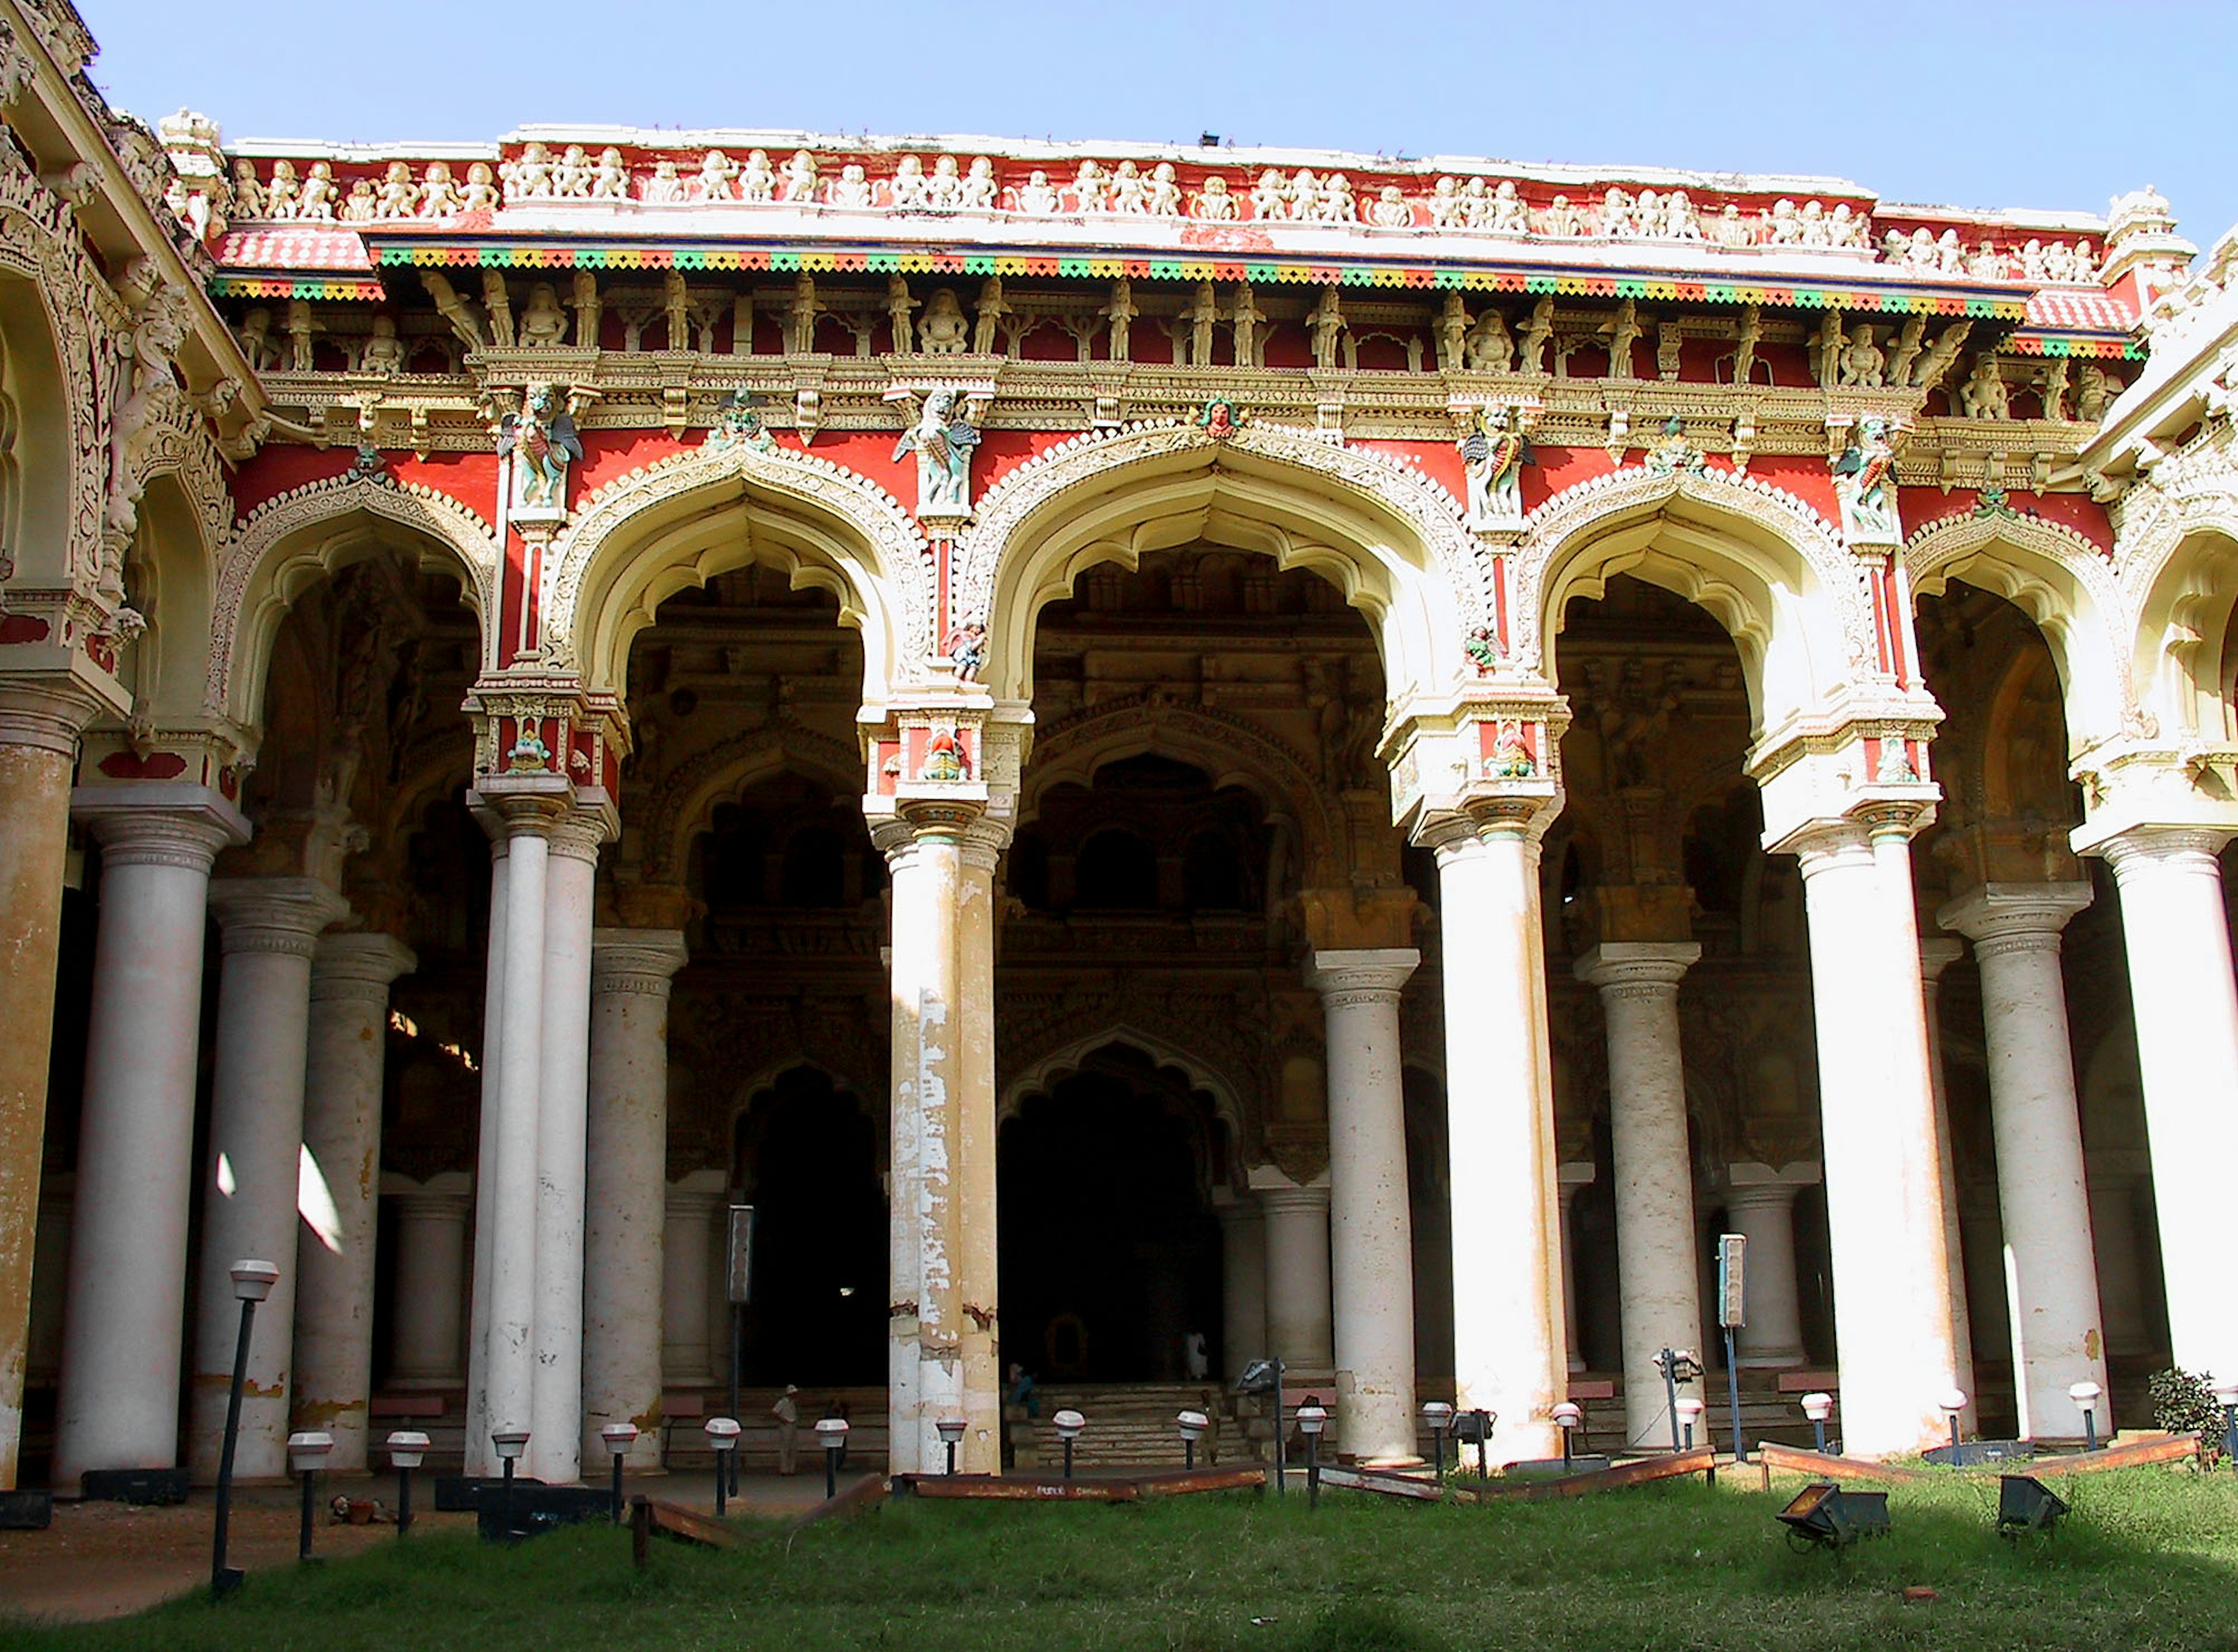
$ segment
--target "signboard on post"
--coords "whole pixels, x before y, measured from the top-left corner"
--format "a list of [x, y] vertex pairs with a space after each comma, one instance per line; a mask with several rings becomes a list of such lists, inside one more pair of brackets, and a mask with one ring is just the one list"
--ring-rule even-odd
[[729, 1206], [726, 1257], [727, 1300], [735, 1307], [750, 1304], [752, 1241], [755, 1210], [753, 1206], [735, 1204]]
[[1719, 1325], [1728, 1329], [1740, 1328], [1745, 1325], [1744, 1298], [1744, 1260], [1746, 1240], [1744, 1235], [1728, 1233], [1720, 1235], [1718, 1241], [1718, 1282]]

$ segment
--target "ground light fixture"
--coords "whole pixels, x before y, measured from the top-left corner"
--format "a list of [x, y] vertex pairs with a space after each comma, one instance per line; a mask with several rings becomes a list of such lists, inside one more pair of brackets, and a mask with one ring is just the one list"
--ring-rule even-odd
[[1197, 1443], [1204, 1435], [1209, 1425], [1209, 1420], [1204, 1413], [1195, 1411], [1185, 1410], [1177, 1414], [1176, 1424], [1184, 1448], [1186, 1470], [1193, 1470]]
[[1950, 1439], [1951, 1465], [1954, 1469], [1961, 1466], [1961, 1415], [1969, 1399], [1963, 1391], [1954, 1388], [1945, 1392], [1937, 1403], [1947, 1419]]
[[1802, 1396], [1799, 1404], [1806, 1417], [1813, 1424], [1816, 1450], [1823, 1456], [1829, 1451], [1826, 1426], [1833, 1411], [1835, 1403], [1833, 1395], [1824, 1391], [1811, 1391]]
[[430, 1446], [429, 1437], [422, 1431], [401, 1431], [389, 1433], [385, 1443], [392, 1467], [397, 1471], [399, 1481], [397, 1532], [400, 1540], [408, 1533], [411, 1523], [411, 1490], [413, 1471], [420, 1466]]
[[2102, 1393], [2102, 1386], [2094, 1381], [2085, 1380], [2071, 1384], [2068, 1391], [2069, 1396], [2077, 1407], [2083, 1420], [2086, 1452], [2097, 1450], [2096, 1429], [2096, 1413], [2097, 1404]]
[[2001, 1475], [1996, 1530], [2001, 1536], [2016, 1538], [2022, 1530], [2055, 1531], [2057, 1519], [2069, 1512], [2069, 1505], [2036, 1478], [2018, 1475]]
[[1863, 1536], [1885, 1535], [1890, 1527], [1886, 1493], [1846, 1491], [1833, 1483], [1818, 1482], [1806, 1486], [1775, 1518], [1786, 1528], [1790, 1543], [1799, 1550], [1814, 1547], [1839, 1550]]
[[1063, 1448], [1063, 1477], [1068, 1483], [1074, 1478], [1074, 1457], [1075, 1444], [1085, 1427], [1085, 1418], [1079, 1411], [1067, 1408], [1056, 1411], [1052, 1422]]
[[2225, 1454], [2238, 1469], [2238, 1379], [2227, 1379], [2210, 1384], [2209, 1391], [2222, 1410], [2225, 1427]]
[[1582, 1409], [1576, 1403], [1566, 1401], [1553, 1406], [1551, 1416], [1562, 1431], [1563, 1464], [1566, 1474], [1572, 1470], [1573, 1463], [1573, 1433], [1583, 1423]]
[[1441, 1480], [1444, 1475], [1443, 1454], [1446, 1437], [1453, 1424], [1455, 1407], [1452, 1404], [1440, 1400], [1423, 1403], [1420, 1408], [1421, 1419], [1432, 1434], [1434, 1444], [1434, 1476]]
[[1329, 1412], [1310, 1396], [1294, 1414], [1303, 1436], [1307, 1456], [1307, 1473], [1309, 1510], [1317, 1508], [1320, 1477], [1318, 1443], [1328, 1424]]
[[725, 1517], [727, 1491], [741, 1426], [734, 1417], [715, 1417], [707, 1419], [703, 1426], [715, 1456], [715, 1513], [718, 1519]]
[[818, 1443], [824, 1451], [828, 1499], [837, 1496], [836, 1475], [838, 1460], [846, 1447], [849, 1427], [847, 1419], [833, 1417], [819, 1418], [814, 1426]]
[[523, 1456], [531, 1436], [530, 1430], [513, 1425], [507, 1425], [491, 1430], [492, 1446], [501, 1461], [502, 1482], [500, 1530], [508, 1542], [513, 1535], [513, 1493], [517, 1464]]
[[969, 1426], [967, 1419], [958, 1417], [944, 1417], [936, 1421], [935, 1427], [945, 1450], [946, 1474], [951, 1477], [957, 1472], [957, 1449]]
[[625, 1457], [640, 1435], [634, 1423], [617, 1422], [603, 1425], [599, 1431], [601, 1439], [612, 1458], [612, 1523], [620, 1524], [623, 1509], [623, 1476]]
[[1683, 1433], [1683, 1449], [1692, 1450], [1694, 1444], [1696, 1426], [1706, 1409], [1705, 1402], [1692, 1396], [1682, 1396], [1676, 1401], [1676, 1411]]
[[242, 1306], [215, 1493], [211, 1589], [212, 1602], [222, 1601], [241, 1586], [246, 1574], [227, 1563], [231, 1489], [247, 1363], [256, 1305], [267, 1299], [280, 1274], [275, 1263], [253, 1259], [235, 1262], [230, 1270], [235, 1296]]
[[315, 1501], [317, 1477], [334, 1447], [333, 1437], [326, 1431], [305, 1431], [290, 1434], [287, 1442], [290, 1470], [301, 1477], [301, 1508], [299, 1537], [299, 1560], [307, 1562], [313, 1558]]
[[1497, 1420], [1497, 1413], [1480, 1407], [1456, 1412], [1453, 1425], [1456, 1455], [1456, 1471], [1461, 1468], [1461, 1446], [1472, 1441], [1478, 1445], [1478, 1471], [1480, 1477], [1489, 1477], [1489, 1445]]

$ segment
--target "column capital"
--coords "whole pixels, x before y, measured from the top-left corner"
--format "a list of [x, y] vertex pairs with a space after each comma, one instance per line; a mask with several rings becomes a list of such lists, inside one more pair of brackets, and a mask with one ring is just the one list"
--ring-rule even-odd
[[2169, 864], [2202, 871], [2217, 865], [2217, 856], [2234, 833], [2218, 827], [2182, 825], [2141, 825], [2099, 840], [2087, 850], [2106, 859], [2118, 880], [2140, 869]]
[[1942, 975], [1950, 966], [1963, 955], [1964, 948], [1962, 942], [1945, 937], [1923, 937], [1918, 946], [1923, 982], [1931, 998]]
[[1330, 1205], [1331, 1192], [1326, 1181], [1305, 1186], [1288, 1184], [1255, 1188], [1262, 1213], [1325, 1213]]
[[600, 928], [593, 930], [592, 988], [594, 995], [633, 994], [665, 996], [674, 973], [688, 961], [688, 950], [683, 932], [675, 928]]
[[350, 915], [348, 902], [325, 884], [308, 877], [242, 877], [214, 880], [209, 888], [209, 908], [221, 927], [221, 951], [226, 955], [256, 952], [285, 954], [309, 959], [315, 955], [321, 930]]
[[619, 811], [602, 788], [578, 788], [573, 807], [553, 824], [551, 836], [551, 853], [555, 856], [596, 864], [603, 845], [619, 836]]
[[1306, 983], [1321, 995], [1325, 1006], [1361, 1003], [1396, 1004], [1407, 981], [1420, 966], [1420, 951], [1409, 948], [1321, 949], [1310, 954], [1305, 975]]
[[1777, 1166], [1758, 1162], [1739, 1162], [1727, 1166], [1724, 1191], [1728, 1203], [1755, 1207], [1791, 1203], [1802, 1188], [1818, 1184], [1823, 1178], [1822, 1166], [1817, 1161], [1794, 1161]]
[[1602, 942], [1578, 958], [1573, 968], [1578, 977], [1599, 988], [1605, 998], [1671, 996], [1689, 968], [1699, 960], [1703, 950], [1698, 943], [1690, 942]]
[[400, 976], [413, 973], [418, 967], [417, 956], [397, 938], [380, 932], [351, 932], [321, 936], [316, 944], [310, 991], [313, 1001], [351, 998], [385, 1001], [390, 984]]
[[2051, 883], [1990, 882], [1942, 906], [1936, 914], [1938, 925], [1974, 940], [1977, 956], [1996, 950], [2058, 949], [2060, 935], [2071, 917], [2091, 904], [2092, 889], [2088, 882]]
[[505, 844], [516, 836], [553, 836], [576, 806], [576, 789], [563, 775], [540, 774], [530, 776], [502, 776], [486, 778], [467, 795], [467, 804], [495, 844]]
[[74, 788], [70, 805], [73, 818], [88, 828], [102, 845], [105, 866], [136, 864], [167, 866], [207, 873], [220, 849], [248, 841], [252, 829], [236, 807], [215, 790], [192, 784], [165, 782]]
[[0, 674], [0, 746], [30, 747], [68, 757], [76, 754], [79, 736], [90, 721], [112, 709], [108, 697], [76, 674], [57, 673], [32, 675]]

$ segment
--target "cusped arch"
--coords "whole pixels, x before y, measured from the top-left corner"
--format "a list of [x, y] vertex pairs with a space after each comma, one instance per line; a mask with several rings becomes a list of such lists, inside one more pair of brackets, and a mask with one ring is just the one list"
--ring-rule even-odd
[[2140, 708], [2148, 708], [2164, 737], [2221, 742], [2233, 737], [2232, 712], [2223, 673], [2232, 634], [2234, 584], [2238, 584], [2238, 492], [2221, 478], [2169, 491], [2155, 489], [2123, 504], [2117, 574], [2129, 599], [2125, 629], [2133, 693]]
[[1228, 1128], [1231, 1146], [1238, 1146], [1248, 1139], [1244, 1131], [1244, 1114], [1239, 1091], [1229, 1078], [1208, 1063], [1167, 1040], [1121, 1020], [1084, 1037], [1074, 1039], [1040, 1056], [1002, 1087], [998, 1102], [998, 1120], [1014, 1119], [1030, 1096], [1050, 1093], [1063, 1080], [1076, 1075], [1098, 1052], [1115, 1046], [1129, 1047], [1148, 1055], [1160, 1067], [1171, 1067], [1184, 1075], [1193, 1090], [1202, 1091], [1213, 1099], [1215, 1116]]
[[2122, 642], [2123, 598], [2112, 566], [2100, 548], [2075, 530], [2040, 519], [1963, 512], [1941, 518], [1915, 529], [1904, 545], [1904, 564], [1914, 597], [1940, 594], [1952, 579], [1987, 590], [2022, 608], [2045, 638], [2060, 674], [2070, 750], [2082, 750], [2119, 731], [2131, 700], [2129, 662]]
[[480, 631], [484, 666], [492, 664], [502, 558], [495, 536], [480, 516], [447, 493], [430, 486], [350, 475], [305, 485], [268, 501], [240, 525], [220, 562], [213, 612], [205, 709], [246, 729], [259, 723], [264, 678], [281, 620], [301, 591], [385, 540], [383, 527], [401, 528], [426, 544], [460, 581]]
[[722, 742], [675, 766], [642, 801], [632, 801], [629, 824], [642, 843], [643, 881], [658, 883], [679, 879], [688, 862], [692, 841], [712, 820], [715, 807], [752, 786], [783, 773], [796, 773], [827, 786], [841, 799], [859, 796], [865, 783], [862, 755], [842, 742], [792, 722], [780, 720], [752, 729]]
[[631, 644], [667, 596], [747, 563], [759, 560], [784, 569], [794, 585], [826, 589], [839, 601], [842, 620], [863, 633], [865, 703], [883, 704], [895, 687], [920, 678], [935, 641], [928, 546], [914, 519], [882, 487], [828, 460], [790, 449], [761, 450], [743, 445], [716, 448], [703, 445], [617, 478], [585, 500], [548, 558], [542, 646], [552, 663], [580, 671], [592, 688], [622, 691]]
[[1414, 466], [1280, 426], [1245, 425], [1222, 439], [1192, 425], [1158, 422], [1076, 438], [1019, 466], [981, 500], [977, 523], [958, 540], [950, 605], [957, 624], [984, 624], [988, 633], [987, 679], [997, 699], [1030, 699], [1033, 636], [1041, 608], [1069, 593], [1083, 571], [1108, 561], [1135, 568], [1142, 552], [1204, 541], [1271, 554], [1281, 567], [1307, 566], [1330, 578], [1371, 621], [1389, 684], [1455, 684], [1467, 675], [1463, 640], [1487, 614], [1487, 572], [1453, 495]]
[[1764, 481], [1717, 470], [1664, 474], [1627, 466], [1564, 489], [1530, 513], [1513, 559], [1511, 653], [1519, 670], [1553, 674], [1549, 639], [1560, 630], [1566, 605], [1573, 596], [1600, 597], [1609, 576], [1625, 572], [1658, 585], [1707, 610], [1732, 636], [1743, 663], [1758, 732], [1811, 709], [1876, 659], [1873, 617], [1865, 575], [1831, 525], [1804, 501]]

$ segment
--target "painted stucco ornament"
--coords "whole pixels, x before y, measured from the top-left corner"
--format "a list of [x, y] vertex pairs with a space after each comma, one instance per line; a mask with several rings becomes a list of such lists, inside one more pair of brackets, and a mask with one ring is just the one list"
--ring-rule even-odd
[[1501, 725], [1492, 755], [1484, 759], [1483, 770], [1485, 778], [1517, 780], [1534, 778], [1537, 771], [1535, 763], [1518, 723], [1507, 722]]
[[1479, 676], [1489, 676], [1500, 667], [1503, 656], [1500, 638], [1495, 630], [1489, 626], [1480, 626], [1473, 630], [1464, 640], [1464, 650], [1473, 664]]
[[940, 723], [931, 729], [928, 737], [920, 778], [930, 782], [959, 782], [970, 778], [969, 760], [953, 725]]
[[778, 444], [763, 422], [759, 411], [761, 398], [756, 393], [738, 389], [724, 398], [718, 405], [718, 416], [706, 438], [705, 446], [712, 452], [743, 446], [760, 452], [777, 452]]
[[1700, 475], [1707, 471], [1705, 455], [1685, 434], [1684, 417], [1674, 414], [1665, 420], [1661, 435], [1645, 453], [1645, 468], [1656, 476]]
[[1226, 441], [1243, 422], [1231, 401], [1216, 396], [1206, 401], [1195, 421], [1195, 425], [1215, 440]]
[[569, 461], [583, 458], [584, 450], [574, 422], [554, 385], [540, 382], [524, 390], [520, 412], [504, 415], [498, 434], [498, 453], [512, 466], [511, 506], [515, 516], [562, 516], [566, 508], [566, 483]]
[[550, 750], [533, 724], [524, 724], [516, 740], [507, 753], [507, 771], [514, 773], [541, 773], [551, 767]]
[[974, 681], [985, 664], [987, 654], [985, 627], [976, 624], [967, 624], [952, 629], [946, 641], [945, 652], [957, 678], [963, 681]]
[[[971, 459], [983, 439], [962, 391], [944, 386], [927, 393], [893, 451], [895, 461], [914, 453], [917, 462], [918, 492], [917, 512], [920, 517], [963, 517], [971, 510]], [[896, 399], [917, 403], [913, 392], [893, 393]]]
[[1516, 530], [1522, 526], [1524, 516], [1520, 475], [1524, 466], [1534, 462], [1531, 445], [1510, 408], [1496, 406], [1480, 409], [1471, 427], [1457, 444], [1466, 467], [1467, 525], [1476, 531]]
[[1898, 544], [1902, 540], [1894, 473], [1896, 450], [1884, 419], [1867, 418], [1840, 456], [1831, 461], [1834, 488], [1839, 503], [1844, 539], [1849, 544]]

